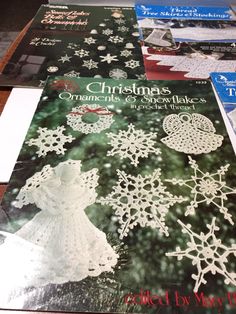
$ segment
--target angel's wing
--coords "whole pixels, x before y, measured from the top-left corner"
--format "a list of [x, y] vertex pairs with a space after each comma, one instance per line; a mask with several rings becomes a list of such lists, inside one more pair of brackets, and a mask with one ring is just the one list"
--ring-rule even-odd
[[21, 208], [25, 205], [34, 203], [34, 199], [32, 195], [32, 192], [40, 188], [42, 183], [48, 180], [52, 177], [53, 173], [53, 168], [49, 165], [47, 165], [43, 167], [43, 168], [40, 172], [36, 172], [33, 176], [26, 180], [26, 184], [22, 187], [16, 198], [16, 202], [14, 204], [15, 207]]
[[171, 134], [176, 131], [181, 127], [182, 123], [180, 117], [176, 114], [170, 114], [164, 118], [163, 124], [163, 128], [164, 130], [167, 134]]
[[194, 126], [201, 130], [211, 133], [215, 133], [216, 130], [215, 129], [212, 122], [206, 117], [200, 114], [196, 113], [195, 113], [193, 114], [192, 115], [192, 122]]

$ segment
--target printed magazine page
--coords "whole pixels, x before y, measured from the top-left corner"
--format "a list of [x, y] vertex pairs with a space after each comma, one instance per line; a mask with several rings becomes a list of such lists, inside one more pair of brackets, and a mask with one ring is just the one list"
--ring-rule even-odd
[[235, 72], [236, 68], [236, 32], [235, 13], [227, 7], [212, 7], [164, 6], [146, 5], [136, 4], [136, 12], [141, 34], [142, 51], [144, 56], [144, 60], [147, 79], [189, 80], [196, 79], [208, 79], [210, 76], [210, 72]]
[[48, 79], [16, 164], [1, 206], [0, 217], [0, 279], [0, 308], [46, 311], [92, 312], [113, 313], [210, 314], [215, 313], [234, 314], [236, 307], [236, 248], [235, 237], [236, 167], [235, 156], [210, 83], [204, 80], [174, 81], [119, 80], [92, 78], [69, 78], [57, 76]]
[[222, 72], [218, 73], [211, 73], [211, 78], [215, 89], [221, 101], [222, 107], [229, 122], [230, 122], [231, 128], [233, 131], [232, 140], [235, 144], [233, 145], [236, 145], [236, 73]]
[[42, 5], [35, 17], [30, 28], [19, 45], [0, 76], [0, 85], [6, 85], [25, 86], [42, 88], [48, 75], [63, 75], [67, 77], [103, 77], [117, 79], [122, 78], [145, 79], [143, 61], [139, 39], [139, 32], [134, 8], [128, 7], [113, 7], [66, 5]]

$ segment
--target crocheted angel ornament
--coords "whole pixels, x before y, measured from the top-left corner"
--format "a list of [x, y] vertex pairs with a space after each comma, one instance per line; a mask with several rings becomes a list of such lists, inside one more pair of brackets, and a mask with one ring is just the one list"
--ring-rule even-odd
[[171, 114], [165, 117], [163, 124], [163, 130], [169, 135], [160, 140], [169, 147], [177, 151], [186, 153], [187, 154], [197, 154], [208, 153], [215, 150], [222, 145], [223, 136], [215, 134], [215, 129], [212, 122], [206, 117], [200, 114], [196, 113], [191, 114], [186, 112], [182, 112], [178, 114]]
[[[4, 244], [0, 245], [0, 252], [5, 254], [8, 259], [10, 264], [14, 262], [14, 250], [16, 251], [17, 261], [17, 267], [16, 276], [11, 275], [15, 285], [31, 286], [39, 286], [49, 284], [59, 284], [71, 281], [79, 281], [89, 276], [98, 276], [105, 271], [111, 271], [116, 264], [118, 256], [107, 241], [105, 233], [95, 227], [84, 212], [85, 208], [95, 202], [97, 195], [95, 189], [98, 184], [98, 180], [97, 169], [93, 168], [92, 170], [85, 172], [81, 172], [81, 161], [69, 160], [65, 162], [62, 162], [54, 168], [48, 165], [28, 179], [25, 185], [19, 192], [15, 206], [20, 208], [28, 204], [34, 203], [42, 210], [35, 215], [33, 219], [27, 223], [13, 235], [2, 233], [5, 238]], [[5, 272], [0, 270], [0, 275]]]

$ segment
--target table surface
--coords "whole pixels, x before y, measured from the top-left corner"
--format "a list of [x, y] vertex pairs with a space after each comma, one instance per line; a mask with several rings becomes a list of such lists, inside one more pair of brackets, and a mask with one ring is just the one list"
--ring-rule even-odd
[[[22, 39], [29, 27], [31, 23], [31, 20], [20, 33], [12, 44], [11, 44], [6, 53], [0, 61], [0, 72], [2, 71], [9, 59], [10, 59], [16, 48]], [[2, 112], [8, 98], [12, 89], [11, 87], [0, 87], [0, 116]], [[7, 185], [5, 184], [0, 184], [0, 201], [6, 189]]]

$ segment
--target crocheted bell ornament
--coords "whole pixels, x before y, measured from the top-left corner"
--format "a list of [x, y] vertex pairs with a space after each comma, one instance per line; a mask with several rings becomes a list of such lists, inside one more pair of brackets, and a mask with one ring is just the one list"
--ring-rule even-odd
[[223, 136], [217, 134], [212, 122], [206, 117], [200, 114], [196, 113], [191, 114], [186, 112], [184, 112], [177, 114], [171, 114], [165, 117], [163, 123], [163, 127], [164, 131], [169, 135], [161, 139], [162, 142], [170, 148], [174, 149], [174, 150], [188, 154], [197, 154], [208, 153], [215, 150], [222, 145]]
[[[60, 284], [71, 281], [79, 281], [89, 276], [98, 276], [105, 271], [112, 271], [117, 262], [118, 256], [114, 250], [107, 241], [106, 234], [98, 229], [89, 219], [84, 211], [86, 207], [94, 203], [96, 199], [97, 195], [95, 188], [98, 184], [98, 180], [97, 169], [94, 168], [85, 172], [81, 172], [81, 161], [72, 160], [68, 160], [53, 168], [48, 164], [39, 172], [35, 173], [32, 177], [27, 180], [25, 185], [20, 191], [16, 199], [15, 206], [20, 208], [27, 204], [34, 203], [41, 210], [35, 216], [13, 235], [5, 233], [6, 238], [4, 244], [0, 246], [0, 254], [5, 257], [0, 261], [0, 265], [9, 259], [13, 262], [15, 249], [17, 253], [17, 276], [8, 276], [14, 279], [14, 286], [40, 286], [48, 284]], [[5, 268], [0, 267], [0, 276], [5, 270]]]

